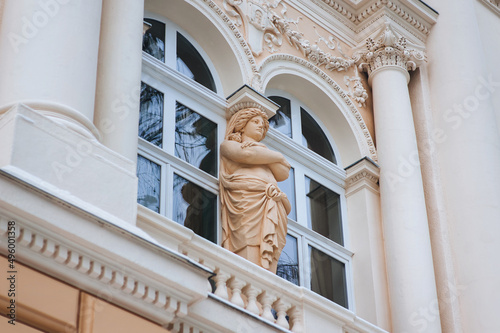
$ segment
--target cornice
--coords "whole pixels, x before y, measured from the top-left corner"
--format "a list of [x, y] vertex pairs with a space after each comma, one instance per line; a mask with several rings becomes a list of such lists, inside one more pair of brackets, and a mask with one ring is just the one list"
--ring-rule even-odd
[[[358, 43], [363, 38], [362, 33], [371, 23], [379, 19], [381, 15], [389, 17], [399, 24], [405, 30], [411, 35], [422, 42], [425, 42], [431, 28], [436, 22], [438, 14], [426, 5], [417, 0], [384, 0], [358, 1], [356, 6], [351, 0], [313, 0], [307, 2], [316, 4], [314, 6], [308, 5], [304, 0], [291, 0], [292, 3], [300, 3], [308, 7], [319, 15], [325, 12], [335, 19], [330, 23], [334, 24], [352, 38]], [[340, 25], [333, 21], [339, 21], [344, 24]]]
[[492, 11], [496, 14], [500, 16], [500, 0], [478, 0], [481, 2]]
[[[174, 322], [187, 315], [188, 306], [206, 298], [208, 293], [206, 280], [213, 274], [207, 268], [178, 253], [156, 243], [144, 233], [134, 226], [124, 228], [91, 214], [84, 210], [50, 194], [12, 177], [6, 177], [0, 174], [0, 186], [9, 196], [0, 196], [0, 244], [7, 244], [7, 237], [9, 230], [9, 221], [15, 221], [15, 233], [16, 261], [20, 262], [114, 304], [134, 312], [163, 325]], [[7, 255], [7, 246], [0, 246], [0, 254]]]
[[346, 196], [349, 196], [357, 192], [362, 189], [368, 189], [378, 194], [379, 188], [378, 182], [380, 175], [379, 166], [372, 160], [366, 157], [345, 168], [347, 173], [346, 184]]

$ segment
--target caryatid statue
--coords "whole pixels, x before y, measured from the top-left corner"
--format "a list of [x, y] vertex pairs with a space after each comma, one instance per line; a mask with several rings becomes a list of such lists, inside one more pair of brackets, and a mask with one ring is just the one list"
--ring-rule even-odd
[[290, 203], [286, 195], [278, 187], [277, 182], [287, 179], [289, 175], [290, 165], [281, 153], [269, 149], [260, 142], [265, 136], [269, 127], [268, 117], [266, 113], [257, 108], [246, 108], [235, 113], [231, 118], [228, 123], [225, 139], [221, 145], [220, 192], [222, 213], [223, 247], [276, 274], [278, 260], [286, 241], [287, 227], [287, 216], [291, 209]]

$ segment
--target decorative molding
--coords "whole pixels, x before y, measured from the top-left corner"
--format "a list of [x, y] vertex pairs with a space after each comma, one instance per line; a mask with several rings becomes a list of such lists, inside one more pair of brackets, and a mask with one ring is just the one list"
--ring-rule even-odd
[[355, 193], [364, 188], [369, 189], [374, 192], [378, 193], [379, 189], [379, 185], [378, 184], [380, 175], [379, 166], [375, 162], [365, 156], [364, 158], [345, 168], [347, 174], [346, 183], [346, 196], [349, 196]]
[[358, 13], [354, 13], [346, 6], [342, 4], [342, 1], [334, 0], [320, 0], [350, 21], [358, 25], [370, 18], [380, 9], [385, 7], [404, 20], [416, 29], [426, 35], [428, 35], [430, 31], [430, 26], [422, 21], [419, 17], [411, 14], [410, 12], [394, 1], [386, 0], [380, 0], [374, 1], [374, 3]]
[[210, 0], [201, 0], [223, 21], [232, 32], [239, 44], [242, 48], [247, 58], [247, 60], [250, 65], [252, 73], [252, 77], [250, 79], [247, 83], [253, 87], [257, 87], [262, 85], [261, 83], [260, 74], [257, 68], [257, 65], [251, 49], [247, 42], [240, 32], [236, 24], [233, 23], [233, 22], [214, 1]]
[[226, 118], [230, 119], [232, 115], [239, 111], [243, 109], [252, 108], [256, 108], [262, 110], [270, 118], [274, 116], [279, 108], [279, 105], [250, 87], [246, 85], [244, 85], [228, 97], [227, 100], [228, 105], [227, 106]]
[[366, 102], [368, 95], [359, 75], [357, 68], [355, 68], [355, 77], [344, 76], [344, 82], [349, 89], [347, 95], [357, 102], [359, 107], [366, 107]]
[[426, 58], [424, 51], [417, 46], [410, 43], [403, 37], [399, 37], [393, 29], [390, 22], [386, 21], [384, 26], [374, 38], [368, 38], [365, 45], [357, 48], [353, 55], [353, 58], [360, 69], [368, 73], [370, 79], [372, 73], [377, 70], [386, 66], [397, 66], [406, 71], [414, 70], [424, 62]]
[[276, 54], [270, 56], [263, 61], [260, 68], [264, 67], [271, 62], [280, 60], [293, 62], [308, 69], [317, 75], [329, 85], [333, 87], [334, 91], [338, 93], [341, 98], [342, 98], [357, 122], [362, 131], [365, 140], [368, 147], [370, 158], [377, 162], [377, 152], [371, 135], [364, 121], [362, 116], [349, 96], [332, 78], [319, 68], [306, 60], [292, 55], [284, 54]]
[[[254, 55], [258, 56], [263, 52], [262, 46], [265, 42], [267, 49], [271, 54], [277, 51], [275, 47], [281, 47], [284, 37], [289, 44], [301, 52], [310, 62], [319, 67], [324, 66], [328, 70], [344, 71], [354, 65], [354, 62], [345, 55], [340, 47], [340, 43], [332, 35], [327, 39], [318, 34], [319, 39], [313, 43], [309, 40], [304, 38], [304, 34], [297, 30], [292, 29], [291, 23], [297, 27], [301, 17], [293, 20], [286, 16], [287, 6], [280, 0], [276, 0], [273, 4], [265, 0], [224, 0], [223, 4], [226, 11], [230, 16], [234, 18], [236, 27], [244, 24], [247, 31], [248, 42], [252, 50]], [[322, 50], [318, 45], [320, 42], [324, 42], [330, 50], [337, 49], [341, 56], [335, 56]], [[283, 7], [279, 16], [274, 10], [279, 5]]]
[[[186, 315], [188, 306], [193, 300], [190, 295], [186, 295], [172, 287], [167, 286], [164, 282], [157, 282], [145, 276], [143, 272], [113, 261], [96, 254], [90, 254], [88, 250], [77, 245], [68, 239], [62, 240], [63, 236], [59, 235], [52, 237], [23, 223], [15, 217], [16, 225], [16, 259], [22, 262], [36, 262], [35, 267], [47, 269], [52, 272], [56, 272], [58, 276], [64, 275], [66, 281], [73, 281], [81, 289], [87, 290], [115, 304], [138, 311], [165, 324], [175, 322], [177, 317], [182, 317]], [[8, 226], [7, 224], [10, 219], [0, 216], [0, 238], [7, 237]], [[0, 253], [4, 253], [4, 249], [0, 249]]]
[[482, 2], [484, 4], [496, 14], [500, 16], [500, 0], [480, 0], [480, 2]]

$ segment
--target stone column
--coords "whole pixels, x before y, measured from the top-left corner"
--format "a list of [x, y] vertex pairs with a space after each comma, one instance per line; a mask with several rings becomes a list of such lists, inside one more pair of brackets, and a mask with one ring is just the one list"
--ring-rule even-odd
[[100, 39], [99, 62], [97, 77], [97, 84], [94, 122], [102, 136], [101, 141], [104, 145], [132, 161], [136, 161], [140, 96], [140, 86], [142, 61], [142, 45], [144, 0], [103, 0], [102, 22]]
[[[432, 29], [427, 42], [429, 55], [428, 74], [434, 124], [440, 139], [436, 141], [436, 153], [439, 163], [450, 233], [450, 239], [458, 285], [451, 285], [444, 295], [449, 303], [458, 299], [463, 332], [482, 332], [487, 333], [500, 332], [500, 322], [497, 317], [500, 310], [500, 266], [497, 261], [500, 250], [500, 135], [497, 124], [500, 114], [500, 108], [493, 103], [500, 100], [500, 78], [498, 68], [498, 52], [495, 64], [489, 64], [485, 51], [493, 57], [494, 49], [498, 50], [498, 30], [490, 25], [488, 34], [496, 37], [495, 44], [488, 44], [489, 38], [477, 27], [489, 23], [481, 1], [465, 0], [432, 0], [427, 2], [440, 13], [438, 22]], [[499, 19], [490, 13], [492, 19]]]
[[374, 39], [368, 39], [367, 44], [354, 55], [360, 68], [368, 72], [369, 82], [372, 87], [375, 124], [380, 173], [381, 210], [386, 253], [388, 281], [392, 318], [392, 328], [394, 332], [441, 332], [439, 314], [435, 315], [438, 304], [423, 186], [415, 131], [408, 89], [409, 76], [408, 69], [414, 69], [424, 58], [424, 53], [416, 48], [410, 48], [406, 39], [397, 37], [390, 24], [386, 25]]
[[93, 117], [99, 35], [102, 1], [54, 0], [5, 1], [0, 33], [0, 91], [0, 113], [7, 111], [13, 104], [22, 103], [36, 110], [58, 122], [90, 138], [99, 137], [98, 132], [92, 123]]
[[[124, 223], [135, 224], [136, 212], [137, 179], [134, 163], [99, 143], [100, 134], [93, 124], [102, 4], [102, 0], [24, 0], [20, 1], [6, 1], [0, 31], [0, 137], [0, 170], [61, 201], [119, 225]], [[118, 34], [117, 39], [128, 38]], [[139, 23], [138, 34], [142, 31]], [[137, 141], [137, 134], [132, 135]], [[126, 72], [130, 68], [122, 68]]]

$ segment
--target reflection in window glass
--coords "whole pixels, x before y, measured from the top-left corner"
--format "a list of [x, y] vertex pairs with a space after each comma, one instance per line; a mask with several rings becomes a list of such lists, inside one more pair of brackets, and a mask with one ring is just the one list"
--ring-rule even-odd
[[162, 61], [166, 60], [165, 59], [165, 24], [161, 22], [151, 19], [145, 19], [145, 21], [151, 24], [151, 28], [147, 30], [143, 37], [143, 43], [142, 47], [143, 51]]
[[280, 105], [280, 107], [276, 113], [276, 115], [269, 119], [270, 126], [275, 129], [288, 136], [288, 137], [292, 137], [291, 115], [290, 100], [282, 97], [276, 96], [271, 96], [270, 99], [276, 103]]
[[321, 128], [317, 123], [305, 110], [301, 108], [301, 117], [302, 133], [303, 145], [310, 149], [321, 156], [330, 161], [334, 163], [337, 163], [334, 155], [333, 150], [326, 136]]
[[150, 209], [159, 213], [160, 209], [160, 191], [161, 171], [161, 167], [157, 164], [139, 155], [138, 154], [137, 166], [138, 188], [138, 203]]
[[216, 222], [217, 196], [214, 194], [175, 174], [174, 174], [173, 197], [173, 220], [192, 230], [197, 234], [215, 243], [216, 241]]
[[307, 207], [308, 217], [308, 225], [311, 229], [343, 246], [342, 224], [341, 221], [340, 200], [340, 196], [336, 193], [314, 181], [306, 176]]
[[281, 277], [299, 286], [299, 270], [298, 255], [297, 238], [287, 234], [286, 239], [286, 244], [283, 249], [277, 265], [277, 270], [276, 274]]
[[163, 113], [164, 101], [164, 94], [144, 83], [141, 83], [140, 111], [139, 124], [139, 136], [144, 139], [162, 148]]
[[291, 167], [288, 179], [284, 181], [278, 183], [278, 186], [282, 192], [284, 192], [287, 196], [290, 202], [291, 206], [291, 210], [288, 216], [291, 219], [295, 221], [297, 220], [296, 215], [296, 209], [295, 190], [295, 186], [294, 169], [292, 168]]
[[311, 290], [321, 295], [346, 308], [348, 307], [345, 271], [345, 264], [310, 246], [309, 247], [309, 251], [311, 267]]
[[195, 112], [182, 104], [177, 102], [176, 107], [175, 147], [175, 155], [187, 162], [216, 177], [217, 173], [217, 125], [213, 122]]
[[177, 33], [177, 70], [187, 76], [211, 90], [216, 92], [215, 84], [211, 73], [205, 61], [193, 45], [183, 36], [179, 33]]

